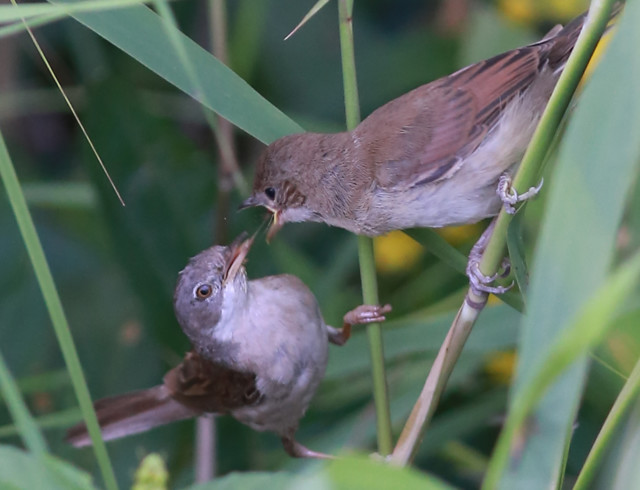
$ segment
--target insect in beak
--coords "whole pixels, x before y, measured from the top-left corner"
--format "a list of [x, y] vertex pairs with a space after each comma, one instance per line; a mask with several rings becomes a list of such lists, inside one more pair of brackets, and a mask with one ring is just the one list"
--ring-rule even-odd
[[272, 213], [272, 222], [267, 233], [267, 243], [270, 243], [271, 240], [279, 230], [283, 227], [284, 223], [280, 219], [280, 210], [269, 209]]

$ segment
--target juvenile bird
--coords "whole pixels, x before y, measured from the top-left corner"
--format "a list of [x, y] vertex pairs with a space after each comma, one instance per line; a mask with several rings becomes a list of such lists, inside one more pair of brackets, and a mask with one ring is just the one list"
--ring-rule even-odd
[[[252, 239], [238, 239], [229, 246], [214, 246], [193, 257], [179, 276], [174, 295], [174, 308], [179, 324], [192, 343], [193, 348], [179, 365], [168, 372], [160, 386], [96, 401], [95, 407], [104, 439], [109, 440], [145, 431], [157, 426], [207, 413], [230, 414], [241, 422], [258, 431], [271, 431], [280, 436], [285, 449], [292, 457], [323, 457], [327, 455], [309, 450], [295, 440], [295, 432], [324, 374], [328, 357], [328, 341], [341, 345], [349, 338], [351, 325], [382, 321], [390, 306], [361, 306], [346, 314], [343, 329], [337, 329], [325, 324], [316, 299], [309, 289], [294, 275], [278, 275], [248, 281], [243, 263], [252, 243]], [[85, 424], [78, 424], [68, 431], [67, 440], [76, 447], [91, 444]]]
[[240, 207], [263, 206], [273, 213], [273, 222], [269, 231], [270, 238], [287, 222], [316, 221], [343, 228], [358, 234], [373, 236], [411, 227], [439, 227], [472, 223], [497, 214], [503, 202], [509, 211], [514, 212], [513, 204], [535, 193], [537, 189], [531, 189], [523, 196], [518, 196], [510, 186], [510, 176], [515, 172], [562, 70], [574, 46], [585, 19], [583, 14], [564, 27], [556, 26], [539, 42], [504, 53], [472, 65], [406, 93], [376, 110], [351, 131], [332, 134], [305, 133], [286, 136], [270, 144], [260, 157], [256, 168], [252, 194]]

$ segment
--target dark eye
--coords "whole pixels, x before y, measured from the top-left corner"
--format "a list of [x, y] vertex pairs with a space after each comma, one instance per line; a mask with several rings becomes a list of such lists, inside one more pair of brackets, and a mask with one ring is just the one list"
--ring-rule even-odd
[[213, 289], [213, 287], [209, 284], [200, 284], [196, 289], [196, 295], [198, 299], [205, 299], [212, 295]]
[[273, 200], [275, 199], [276, 195], [276, 190], [272, 187], [267, 187], [264, 191], [264, 192], [268, 199]]

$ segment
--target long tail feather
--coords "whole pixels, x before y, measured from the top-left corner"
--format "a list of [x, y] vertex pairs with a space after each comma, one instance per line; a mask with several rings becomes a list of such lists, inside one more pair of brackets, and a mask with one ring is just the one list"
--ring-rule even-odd
[[[162, 385], [153, 388], [98, 400], [94, 405], [104, 440], [111, 440], [146, 431], [158, 426], [199, 415], [199, 412], [184, 406], [170, 397], [166, 388]], [[77, 447], [90, 445], [91, 441], [85, 423], [80, 423], [68, 430], [66, 438], [67, 442]]]

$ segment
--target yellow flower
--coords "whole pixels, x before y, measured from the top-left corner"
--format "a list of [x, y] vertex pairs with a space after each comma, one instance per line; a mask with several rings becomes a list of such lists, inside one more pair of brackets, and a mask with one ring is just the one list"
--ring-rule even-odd
[[400, 231], [393, 231], [388, 234], [375, 238], [374, 243], [374, 255], [377, 268], [383, 273], [390, 273], [407, 270], [411, 268], [418, 261], [424, 250], [420, 244], [404, 233]]
[[498, 5], [501, 12], [508, 18], [516, 22], [527, 24], [531, 24], [543, 21], [566, 21], [586, 11], [588, 7], [588, 0], [499, 0]]
[[547, 10], [546, 19], [566, 20], [570, 19], [586, 11], [589, 6], [589, 2], [585, 0], [547, 0], [539, 3], [539, 9], [541, 16], [540, 18], [544, 20], [545, 11]]
[[611, 28], [610, 30], [605, 33], [598, 43], [590, 60], [585, 70], [583, 77], [583, 81], [589, 78], [593, 71], [600, 61], [609, 44], [612, 37], [613, 32], [615, 28]]
[[452, 226], [436, 229], [437, 233], [445, 239], [450, 245], [456, 246], [462, 243], [467, 242], [470, 238], [478, 235], [484, 226], [478, 223], [477, 223], [472, 225]]
[[515, 351], [506, 351], [504, 352], [497, 352], [492, 355], [485, 365], [485, 371], [493, 381], [499, 384], [508, 384], [512, 377], [517, 357]]
[[499, 0], [499, 8], [506, 17], [516, 22], [528, 24], [536, 20], [536, 14], [532, 0]]

